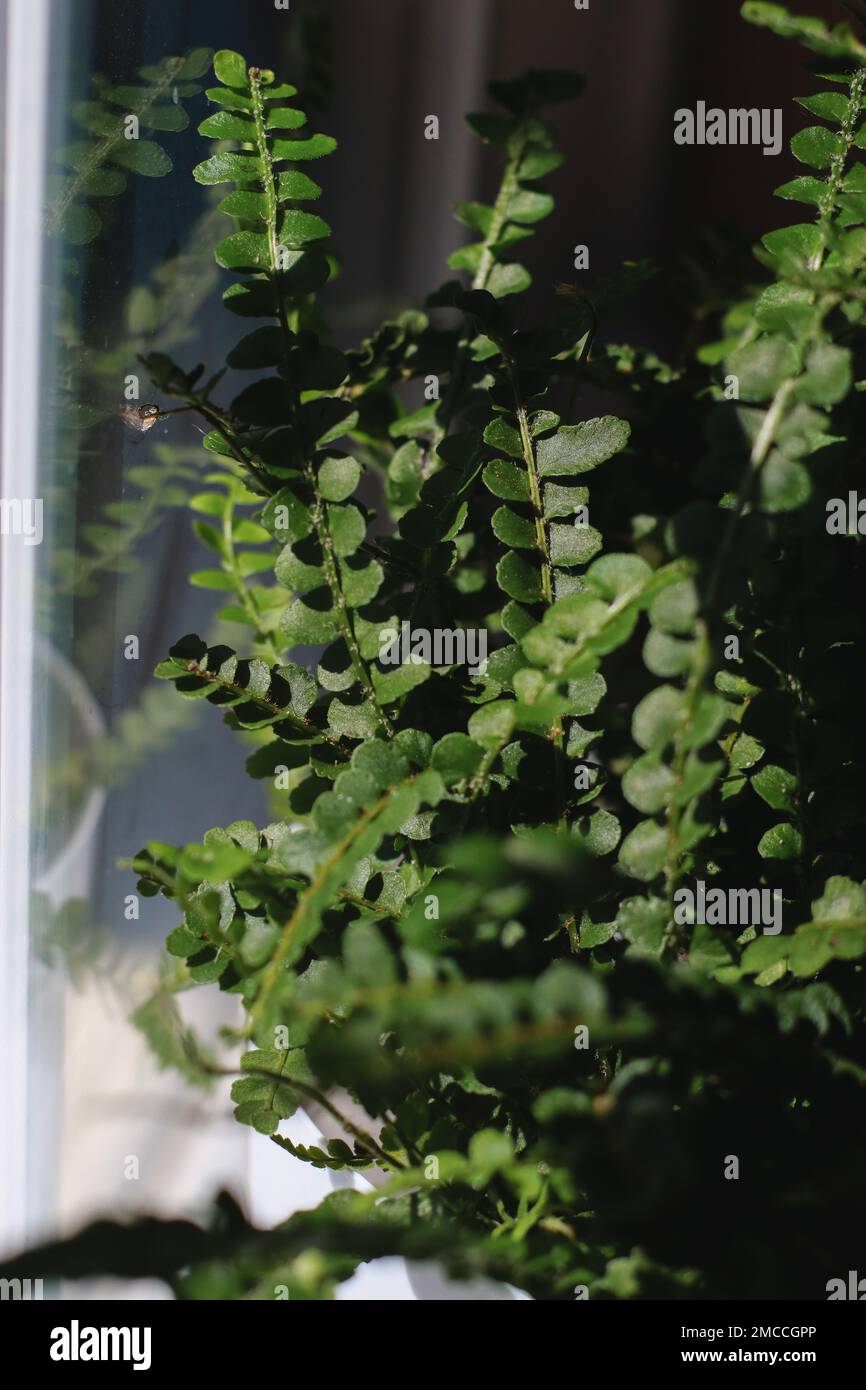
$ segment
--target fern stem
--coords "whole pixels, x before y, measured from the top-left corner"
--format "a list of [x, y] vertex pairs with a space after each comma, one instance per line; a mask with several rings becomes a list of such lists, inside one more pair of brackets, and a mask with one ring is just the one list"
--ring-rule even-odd
[[245, 696], [248, 703], [259, 706], [271, 715], [277, 716], [279, 721], [291, 724], [299, 731], [311, 737], [319, 737], [336, 749], [342, 751], [339, 741], [316, 726], [302, 716], [297, 715], [264, 696], [253, 695], [244, 687], [223, 677], [194, 661], [189, 661], [186, 666], [187, 671], [198, 678], [206, 680], [237, 696]]
[[280, 246], [278, 240], [278, 219], [279, 209], [274, 179], [272, 158], [267, 138], [259, 68], [249, 67], [249, 75], [252, 110], [255, 126], [257, 152], [262, 172], [261, 178], [266, 204], [266, 231], [270, 261], [268, 277], [274, 287], [278, 319], [282, 335], [286, 365], [286, 377], [288, 385], [289, 334], [288, 313], [280, 277]]
[[493, 208], [493, 215], [489, 226], [482, 240], [482, 252], [472, 284], [473, 290], [484, 289], [495, 262], [495, 246], [507, 220], [509, 205], [517, 188], [517, 171], [524, 152], [526, 133], [520, 130], [514, 136], [513, 152], [508, 157]]
[[817, 227], [821, 237], [821, 244], [809, 262], [810, 271], [821, 268], [826, 250], [829, 231], [836, 200], [841, 190], [847, 161], [854, 143], [855, 130], [861, 109], [866, 81], [866, 68], [860, 68], [854, 75], [849, 85], [849, 109], [839, 129], [845, 148], [833, 156], [826, 182], [826, 190], [819, 204], [819, 216]]
[[288, 1086], [322, 1106], [376, 1161], [400, 1171], [405, 1166], [382, 1148], [373, 1137], [362, 1130], [348, 1117], [343, 1115], [326, 1094], [316, 1087], [297, 1078], [289, 1078], [263, 1067], [250, 1066], [239, 1070], [220, 1068], [205, 1064], [202, 1059], [196, 1058], [196, 1062], [209, 1074], [219, 1076], [236, 1076], [242, 1078], [249, 1076], [259, 1076], [275, 1082], [275, 1093], [279, 1086]]
[[[516, 366], [504, 347], [501, 345], [508, 375], [515, 401], [515, 410], [528, 477], [535, 526], [536, 546], [541, 556], [541, 579], [543, 600], [547, 606], [553, 603], [554, 596], [553, 568], [551, 563], [549, 541], [534, 447], [529, 427], [527, 414], [520, 390]], [[561, 718], [551, 728], [548, 735], [552, 748], [556, 805], [559, 809], [558, 827], [561, 832], [567, 830], [567, 819], [565, 814], [561, 759], [564, 745], [564, 732]]]
[[519, 394], [516, 376], [510, 364], [509, 373], [511, 378], [517, 404], [516, 412], [529, 482], [530, 494], [533, 508], [537, 547], [542, 556], [542, 590], [545, 603], [550, 604], [553, 600], [553, 572], [551, 563], [548, 536], [544, 515], [540, 483], [537, 469], [534, 449], [529, 429], [526, 411]]
[[[292, 417], [297, 413], [297, 396], [290, 379], [290, 332], [285, 296], [280, 279], [278, 231], [278, 203], [273, 174], [272, 160], [267, 138], [259, 68], [249, 67], [249, 74], [253, 116], [255, 125], [257, 153], [262, 167], [262, 181], [266, 202], [266, 228], [270, 259], [269, 278], [274, 288], [277, 313], [283, 341], [284, 376], [290, 395]], [[341, 635], [346, 644], [353, 669], [380, 726], [389, 738], [394, 737], [394, 728], [378, 701], [372, 681], [361, 654], [340, 580], [333, 549], [333, 543], [327, 523], [324, 502], [319, 491], [311, 462], [306, 459], [305, 472], [315, 498], [311, 515], [323, 558], [323, 569], [336, 611]]]
[[316, 497], [311, 516], [323, 557], [323, 571], [334, 603], [341, 635], [346, 645], [356, 678], [360, 684], [380, 726], [389, 738], [393, 738], [395, 730], [377, 699], [372, 680], [362, 657], [338, 574], [332, 539], [325, 515], [323, 501], [316, 487], [312, 466], [307, 462], [306, 473]]

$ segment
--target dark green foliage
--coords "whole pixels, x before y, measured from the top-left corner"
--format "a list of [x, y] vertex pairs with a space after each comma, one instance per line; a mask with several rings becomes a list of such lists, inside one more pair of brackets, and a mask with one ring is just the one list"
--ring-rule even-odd
[[[863, 1261], [864, 1045], [863, 567], [859, 537], [827, 534], [825, 504], [859, 483], [866, 288], [865, 49], [850, 31], [750, 2], [744, 16], [802, 41], [819, 56], [820, 90], [800, 103], [821, 122], [793, 137], [792, 153], [808, 170], [778, 190], [806, 220], [763, 239], [764, 287], [724, 319], [724, 338], [675, 371], [638, 349], [592, 346], [609, 285], [593, 300], [568, 286], [540, 329], [519, 311], [528, 274], [511, 255], [553, 204], [541, 181], [560, 161], [542, 105], [578, 94], [577, 79], [545, 72], [491, 88], [500, 110], [469, 119], [503, 164], [498, 198], [457, 209], [475, 239], [451, 260], [472, 282], [452, 281], [347, 354], [330, 347], [313, 300], [334, 269], [311, 175], [334, 142], [307, 130], [290, 88], [231, 53], [218, 52], [205, 135], [232, 143], [196, 166], [198, 181], [235, 183], [221, 205], [237, 228], [216, 247], [229, 310], [257, 320], [228, 358], [256, 375], [226, 409], [166, 358], [150, 359], [156, 385], [204, 414], [221, 468], [195, 506], [198, 534], [216, 558], [193, 582], [233, 595], [222, 615], [245, 625], [245, 655], [185, 636], [156, 672], [258, 739], [248, 769], [275, 785], [274, 823], [237, 822], [181, 849], [152, 842], [136, 861], [141, 890], [172, 897], [183, 917], [167, 944], [188, 979], [238, 993], [247, 1012], [234, 1095], [238, 1118], [317, 1167], [370, 1167], [391, 1176], [373, 1195], [341, 1193], [272, 1233], [187, 1231], [161, 1269], [185, 1297], [327, 1296], [360, 1260], [384, 1253], [438, 1255], [454, 1273], [500, 1276], [542, 1298], [608, 1297], [823, 1298], [826, 1281]], [[779, 892], [784, 930], [681, 919], [679, 891], [697, 884]], [[309, 1152], [275, 1134], [281, 1116], [346, 1087], [377, 1122]], [[382, 634], [485, 629], [489, 654], [475, 669], [452, 650], [388, 665]], [[619, 393], [601, 418], [585, 419], [572, 405], [584, 383]], [[399, 388], [434, 378], [443, 391], [410, 411]], [[82, 1236], [80, 1268], [106, 1266]], [[39, 1274], [76, 1266], [68, 1251]], [[392, 524], [369, 525], [384, 504]], [[627, 266], [621, 289], [645, 272]]]

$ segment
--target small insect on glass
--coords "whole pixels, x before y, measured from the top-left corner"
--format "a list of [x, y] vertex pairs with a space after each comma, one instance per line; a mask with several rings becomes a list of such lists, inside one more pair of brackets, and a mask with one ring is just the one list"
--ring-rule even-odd
[[175, 414], [187, 412], [195, 408], [190, 406], [181, 407], [166, 411], [161, 411], [157, 405], [152, 403], [145, 403], [138, 405], [124, 405], [118, 408], [118, 414], [127, 426], [138, 433], [145, 433], [159, 420]]

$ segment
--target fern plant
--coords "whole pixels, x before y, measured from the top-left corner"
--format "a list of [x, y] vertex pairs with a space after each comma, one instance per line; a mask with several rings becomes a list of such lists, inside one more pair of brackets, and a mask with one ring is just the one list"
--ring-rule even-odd
[[[856, 489], [866, 294], [866, 47], [853, 30], [747, 2], [744, 17], [801, 41], [814, 55], [815, 92], [800, 102], [818, 120], [790, 142], [806, 171], [777, 190], [809, 217], [762, 239], [762, 289], [736, 298], [717, 338], [675, 364], [601, 339], [606, 302], [646, 273], [639, 263], [593, 294], [565, 285], [539, 327], [520, 310], [529, 275], [514, 256], [553, 205], [542, 181], [561, 161], [544, 108], [579, 94], [578, 78], [544, 71], [490, 87], [498, 111], [468, 118], [502, 166], [496, 201], [457, 209], [474, 238], [451, 259], [460, 275], [351, 352], [329, 344], [316, 298], [336, 269], [310, 168], [335, 142], [305, 130], [290, 87], [231, 52], [218, 52], [204, 136], [227, 142], [194, 170], [200, 184], [234, 183], [220, 205], [237, 225], [216, 247], [229, 311], [261, 321], [229, 352], [228, 365], [257, 376], [228, 406], [165, 355], [148, 359], [155, 385], [206, 418], [214, 469], [195, 528], [216, 559], [195, 581], [230, 595], [222, 618], [242, 625], [236, 648], [183, 636], [156, 671], [185, 697], [205, 700], [257, 744], [246, 766], [274, 792], [273, 823], [233, 822], [179, 849], [154, 840], [135, 859], [141, 893], [167, 895], [182, 918], [168, 939], [175, 990], [214, 984], [238, 997], [236, 1117], [301, 1161], [372, 1175], [374, 1192], [343, 1190], [270, 1232], [255, 1231], [224, 1196], [210, 1230], [173, 1225], [171, 1248], [155, 1256], [151, 1226], [95, 1227], [52, 1253], [65, 1274], [115, 1267], [161, 1274], [185, 1298], [323, 1298], [363, 1260], [386, 1254], [438, 1259], [456, 1276], [485, 1273], [543, 1298], [825, 1297], [826, 1282], [862, 1259], [864, 1012], [862, 614], [848, 601], [864, 578], [860, 538], [827, 529], [827, 502]], [[782, 917], [726, 924], [704, 907], [710, 892], [767, 894]], [[329, 1115], [340, 1137], [306, 1150], [279, 1133], [280, 1122], [306, 1103]], [[186, 1028], [171, 1046], [162, 999], [158, 1050], [207, 1077], [217, 1070]], [[584, 419], [582, 392], [607, 391], [611, 413]], [[340, 1090], [361, 1101], [368, 1126], [342, 1112]], [[466, 661], [470, 634], [486, 639], [477, 662]]]

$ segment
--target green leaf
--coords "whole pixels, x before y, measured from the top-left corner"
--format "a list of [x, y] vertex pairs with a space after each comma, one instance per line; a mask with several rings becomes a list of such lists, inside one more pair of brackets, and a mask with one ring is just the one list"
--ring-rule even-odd
[[260, 327], [247, 335], [227, 354], [226, 361], [230, 367], [240, 370], [256, 370], [280, 364], [284, 360], [285, 347], [283, 335], [280, 329], [275, 326]]
[[619, 599], [630, 593], [638, 594], [642, 590], [649, 591], [649, 585], [664, 578], [663, 572], [658, 572], [655, 581], [649, 565], [637, 555], [610, 553], [601, 557], [593, 563], [587, 573], [587, 582], [592, 591], [610, 602]]
[[230, 881], [251, 863], [252, 856], [230, 841], [224, 843], [212, 842], [201, 845], [190, 845], [180, 855], [179, 866], [186, 877], [195, 882], [221, 883]]
[[324, 220], [316, 215], [295, 209], [288, 209], [281, 214], [278, 229], [278, 239], [281, 245], [290, 249], [297, 249], [330, 236], [330, 228]]
[[797, 858], [801, 852], [802, 842], [799, 831], [791, 824], [787, 822], [782, 822], [768, 829], [761, 838], [758, 845], [758, 853], [764, 858], [770, 859], [787, 860]]
[[613, 852], [621, 838], [621, 826], [617, 817], [603, 809], [598, 809], [590, 815], [575, 822], [571, 828], [586, 852], [596, 858], [602, 857]]
[[300, 540], [310, 534], [312, 527], [309, 506], [287, 486], [271, 497], [262, 512], [262, 522], [265, 528], [279, 540]]
[[693, 930], [689, 947], [689, 964], [694, 968], [708, 974], [728, 965], [733, 960], [733, 954], [729, 944], [720, 933], [703, 923], [697, 923]]
[[493, 495], [504, 500], [528, 502], [531, 497], [529, 478], [526, 470], [504, 459], [494, 459], [485, 466], [482, 476], [484, 484]]
[[649, 671], [656, 675], [667, 678], [684, 674], [691, 669], [694, 658], [694, 643], [690, 641], [683, 641], [654, 628], [648, 635], [643, 650], [643, 660]]
[[361, 476], [361, 464], [351, 456], [334, 455], [324, 458], [318, 468], [317, 483], [319, 491], [325, 500], [333, 502], [341, 502], [353, 495]]
[[791, 140], [791, 151], [798, 160], [814, 168], [823, 169], [829, 168], [834, 158], [844, 152], [845, 146], [842, 137], [824, 127], [814, 126], [798, 132]]
[[517, 262], [495, 264], [487, 280], [486, 289], [495, 298], [500, 298], [526, 290], [531, 284], [531, 277], [525, 268]]
[[787, 200], [798, 201], [818, 206], [827, 193], [827, 185], [823, 180], [810, 176], [800, 176], [778, 187], [775, 191], [775, 195]]
[[231, 284], [223, 293], [223, 302], [226, 308], [241, 316], [248, 317], [259, 317], [272, 316], [276, 311], [276, 300], [273, 287], [266, 279]]
[[223, 151], [216, 154], [196, 166], [193, 170], [193, 176], [197, 182], [207, 185], [236, 181], [241, 182], [259, 182], [262, 174], [261, 162], [257, 155], [249, 153], [239, 153]]
[[327, 509], [327, 522], [335, 554], [339, 557], [347, 557], [353, 555], [366, 537], [366, 523], [362, 514], [353, 504], [339, 506], [330, 504]]
[[102, 220], [94, 210], [79, 203], [73, 203], [66, 210], [63, 216], [62, 227], [64, 237], [72, 245], [86, 245], [98, 235], [102, 226]]
[[752, 788], [771, 808], [793, 815], [796, 811], [797, 780], [795, 776], [777, 765], [766, 764], [750, 779]]
[[384, 579], [384, 572], [381, 565], [376, 560], [353, 559], [340, 562], [340, 578], [344, 598], [349, 607], [356, 608], [371, 602], [379, 591]]
[[[331, 729], [337, 737], [361, 740], [371, 739], [377, 731], [378, 721], [374, 711], [368, 702], [350, 705], [335, 697], [328, 706], [328, 722]], [[317, 817], [317, 824], [321, 825], [321, 820]], [[320, 810], [318, 801], [315, 806]]]
[[508, 219], [514, 222], [526, 224], [533, 224], [549, 215], [554, 206], [552, 197], [548, 194], [520, 188], [510, 199], [506, 207], [506, 215]]
[[540, 601], [543, 595], [540, 570], [525, 560], [519, 555], [512, 551], [502, 557], [497, 566], [496, 575], [500, 588], [512, 598], [524, 603], [532, 603]]
[[337, 141], [329, 136], [317, 134], [306, 139], [294, 140], [274, 139], [271, 145], [271, 153], [274, 160], [300, 161], [317, 159], [332, 153], [337, 147]]
[[483, 113], [472, 113], [465, 116], [466, 124], [480, 139], [501, 149], [505, 149], [508, 139], [514, 128], [514, 121], [510, 118], [499, 115]]
[[834, 875], [827, 879], [822, 895], [812, 903], [813, 916], [817, 920], [842, 920], [866, 917], [866, 889], [851, 879], [841, 875]]
[[540, 410], [532, 413], [529, 419], [529, 431], [532, 438], [536, 438], [557, 428], [560, 423], [560, 416], [548, 410]]
[[846, 25], [837, 25], [831, 33], [822, 19], [790, 14], [784, 6], [764, 0], [745, 0], [741, 10], [742, 17], [749, 22], [768, 27], [781, 36], [796, 39], [814, 52], [834, 58], [861, 58], [862, 50]]
[[527, 518], [520, 516], [508, 507], [499, 507], [493, 515], [491, 524], [493, 532], [502, 543], [513, 548], [537, 548], [535, 524]]
[[246, 111], [252, 111], [252, 100], [251, 96], [240, 91], [223, 87], [207, 88], [205, 94], [208, 100], [229, 110]]
[[817, 322], [818, 312], [813, 296], [800, 286], [793, 286], [783, 283], [777, 283], [768, 287], [762, 294], [755, 307], [755, 317], [760, 326], [769, 333], [779, 333], [795, 341], [810, 334]]
[[676, 782], [671, 770], [656, 753], [646, 753], [637, 759], [626, 772], [622, 782], [623, 793], [629, 803], [644, 814], [654, 815], [664, 809]]
[[484, 754], [484, 746], [472, 738], [457, 732], [446, 735], [434, 745], [431, 758], [431, 766], [439, 773], [446, 787], [452, 787], [472, 777], [478, 769]]
[[810, 404], [828, 406], [838, 403], [848, 395], [852, 384], [851, 355], [848, 350], [830, 343], [823, 343], [812, 348], [806, 358], [804, 375], [799, 380], [796, 388], [798, 397]]
[[757, 739], [745, 734], [738, 734], [732, 746], [730, 756], [730, 765], [732, 770], [744, 770], [753, 766], [764, 755], [764, 748]]
[[794, 225], [768, 233], [762, 239], [763, 245], [773, 256], [781, 258], [792, 258], [797, 261], [809, 260], [818, 253], [822, 245], [821, 233], [813, 223]]
[[558, 168], [563, 163], [564, 157], [559, 151], [542, 149], [529, 150], [518, 168], [517, 176], [519, 181], [529, 181], [541, 178]]
[[249, 231], [241, 231], [228, 236], [219, 243], [215, 249], [215, 259], [220, 266], [227, 269], [252, 271], [267, 269], [271, 264], [270, 246], [266, 234]]
[[652, 820], [647, 820], [640, 823], [626, 836], [620, 848], [618, 862], [629, 876], [643, 882], [650, 882], [658, 876], [664, 866], [668, 845], [668, 834], [664, 826]]
[[483, 435], [484, 441], [492, 447], [509, 456], [516, 459], [523, 457], [523, 445], [519, 430], [508, 424], [501, 416], [497, 416], [486, 428]]
[[233, 591], [236, 587], [235, 582], [230, 575], [220, 570], [203, 570], [192, 573], [189, 577], [189, 581], [193, 586], [213, 590]]
[[303, 111], [296, 108], [269, 106], [267, 110], [265, 124], [267, 130], [280, 129], [294, 130], [306, 124], [306, 117]]
[[796, 98], [797, 103], [810, 113], [822, 119], [833, 121], [840, 125], [844, 123], [848, 117], [851, 107], [849, 99], [840, 93], [832, 91], [827, 91], [803, 98]]
[[216, 518], [222, 518], [226, 510], [228, 500], [226, 495], [222, 493], [200, 493], [190, 498], [189, 505], [192, 509]]
[[220, 554], [224, 552], [224, 542], [220, 531], [204, 522], [194, 521], [193, 526], [194, 532], [203, 543]]
[[281, 1120], [294, 1114], [304, 1095], [290, 1085], [292, 1078], [309, 1084], [311, 1077], [303, 1052], [300, 1048], [268, 1049], [247, 1051], [241, 1055], [241, 1069], [246, 1073], [252, 1073], [234, 1082], [231, 1089], [231, 1098], [236, 1104], [235, 1119], [250, 1126], [260, 1133], [268, 1135], [274, 1133]]
[[374, 689], [381, 704], [388, 705], [400, 700], [411, 691], [427, 681], [432, 673], [430, 667], [422, 663], [408, 663], [383, 672], [374, 666], [371, 673]]
[[789, 945], [787, 962], [793, 974], [803, 977], [812, 976], [831, 960], [835, 953], [829, 936], [826, 932], [806, 926], [798, 929]]
[[198, 134], [215, 139], [229, 139], [254, 144], [256, 140], [255, 122], [250, 116], [222, 110], [207, 117], [198, 127]]
[[703, 691], [694, 702], [688, 727], [685, 731], [684, 748], [697, 749], [717, 737], [728, 717], [728, 706], [720, 696]]
[[584, 915], [578, 930], [578, 941], [581, 950], [591, 950], [603, 945], [613, 938], [616, 929], [613, 922], [595, 923]]
[[638, 745], [648, 751], [661, 752], [674, 740], [681, 726], [686, 710], [685, 696], [683, 692], [669, 685], [663, 685], [654, 689], [640, 701], [635, 710], [632, 721], [632, 736]]
[[621, 904], [615, 920], [616, 927], [634, 947], [637, 952], [656, 956], [661, 952], [668, 923], [668, 904], [658, 899], [648, 899], [641, 897], [628, 898]]
[[574, 518], [577, 508], [588, 504], [589, 496], [589, 488], [567, 484], [563, 485], [550, 482], [546, 482], [543, 487], [543, 513], [546, 518], [568, 517]]
[[381, 989], [395, 983], [397, 977], [394, 959], [379, 929], [371, 922], [355, 922], [349, 925], [343, 938], [343, 958], [348, 977], [358, 989]]
[[670, 585], [654, 598], [649, 607], [649, 616], [653, 626], [676, 635], [686, 635], [692, 633], [699, 606], [699, 598], [695, 584], [690, 578], [679, 583]]
[[112, 147], [110, 158], [112, 162], [146, 177], [162, 177], [173, 169], [172, 161], [167, 153], [155, 142], [139, 139], [119, 142]]
[[772, 450], [759, 473], [759, 488], [760, 502], [763, 510], [773, 513], [794, 510], [803, 505], [811, 495], [811, 482], [808, 470], [801, 464], [787, 457], [778, 450]]
[[490, 228], [495, 210], [487, 205], [474, 202], [463, 202], [455, 205], [454, 212], [458, 220], [484, 237]]
[[302, 171], [292, 169], [279, 172], [276, 183], [277, 198], [280, 203], [291, 200], [315, 200], [321, 196], [322, 190], [318, 184]]
[[799, 364], [796, 349], [784, 338], [777, 335], [765, 334], [753, 342], [731, 354], [726, 361], [726, 371], [738, 378], [740, 400], [761, 402], [770, 400], [784, 380], [797, 374]]
[[301, 598], [294, 599], [283, 612], [280, 619], [280, 628], [288, 646], [299, 644], [314, 645], [328, 642], [338, 635], [339, 629], [337, 618], [330, 606], [330, 594], [323, 590], [318, 590]]
[[508, 741], [515, 726], [515, 705], [510, 701], [498, 701], [481, 707], [471, 716], [468, 727], [471, 739], [489, 748], [496, 746]]
[[299, 556], [293, 543], [284, 547], [273, 566], [278, 583], [286, 588], [303, 592], [322, 587], [326, 584], [323, 566], [317, 562], [311, 563]]
[[551, 562], [554, 567], [581, 565], [589, 563], [602, 547], [602, 538], [599, 532], [590, 526], [568, 526], [554, 522], [550, 527], [549, 533]]
[[553, 436], [539, 441], [537, 448], [538, 470], [542, 477], [574, 475], [591, 470], [623, 449], [628, 441], [630, 430], [628, 422], [609, 416], [584, 422], [575, 426], [564, 426]]
[[214, 53], [213, 66], [214, 72], [218, 80], [226, 86], [244, 89], [249, 88], [249, 80], [246, 63], [243, 57], [235, 51], [223, 49]]

